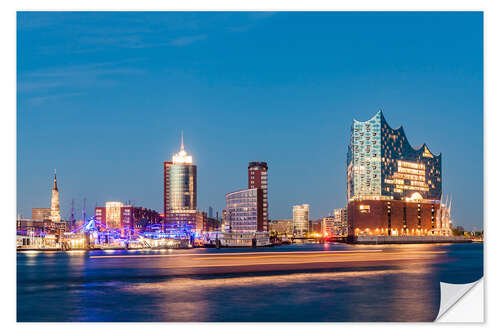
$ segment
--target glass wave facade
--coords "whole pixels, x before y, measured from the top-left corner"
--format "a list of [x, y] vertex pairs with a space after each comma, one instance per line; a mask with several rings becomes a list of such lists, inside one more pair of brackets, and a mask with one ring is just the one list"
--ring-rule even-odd
[[354, 120], [351, 130], [350, 142], [347, 155], [347, 196], [349, 201], [367, 199], [401, 199], [406, 198], [417, 199], [440, 200], [441, 196], [441, 154], [437, 155], [432, 154], [425, 143], [415, 150], [409, 143], [402, 127], [393, 130], [387, 123], [381, 111], [378, 111], [376, 115], [367, 121], [362, 122]]

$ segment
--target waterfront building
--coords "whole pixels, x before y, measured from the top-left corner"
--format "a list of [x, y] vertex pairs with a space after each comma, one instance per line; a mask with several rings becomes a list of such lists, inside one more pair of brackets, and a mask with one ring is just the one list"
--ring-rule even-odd
[[250, 232], [259, 232], [264, 231], [263, 208], [263, 189], [259, 188], [253, 188], [236, 191], [226, 194], [226, 224], [228, 224], [231, 232], [241, 233]]
[[61, 220], [59, 196], [59, 193], [57, 185], [56, 172], [54, 176], [50, 208], [32, 208], [32, 219], [19, 219], [16, 221], [17, 247], [43, 248], [56, 246], [65, 233], [70, 231], [70, 223]]
[[193, 158], [185, 150], [183, 142], [183, 136], [181, 136], [181, 144], [180, 151], [172, 156], [172, 161], [164, 161], [164, 212], [165, 216], [164, 221], [166, 228], [189, 229], [196, 229], [196, 221], [203, 218], [197, 211], [197, 167], [193, 163]]
[[195, 215], [196, 220], [195, 225], [195, 232], [199, 234], [206, 231], [207, 231], [208, 227], [209, 229], [208, 222], [207, 214], [208, 213], [204, 212], [197, 211]]
[[32, 219], [30, 220], [37, 221], [44, 221], [49, 220], [53, 222], [61, 222], [60, 206], [59, 197], [59, 193], [57, 184], [56, 173], [54, 173], [53, 188], [52, 187], [51, 203], [50, 208], [32, 208]]
[[308, 234], [309, 218], [309, 208], [310, 208], [309, 204], [305, 204], [301, 205], [293, 205], [293, 217], [294, 231], [294, 235], [300, 237], [304, 237]]
[[294, 227], [293, 220], [289, 219], [285, 219], [281, 220], [274, 220], [269, 222], [269, 230], [270, 234], [272, 234], [280, 236], [284, 235], [285, 236], [293, 236], [294, 231]]
[[322, 219], [318, 219], [316, 220], [310, 220], [309, 223], [309, 235], [320, 235], [322, 232]]
[[193, 231], [196, 232], [201, 232], [206, 221], [207, 217], [205, 212], [200, 212], [196, 210], [170, 210], [165, 213], [164, 221], [164, 225], [165, 229], [174, 229], [183, 230], [187, 232]]
[[50, 220], [51, 218], [51, 208], [32, 208], [32, 220], [35, 221], [43, 221]]
[[60, 234], [62, 230], [62, 232], [69, 232], [70, 222], [64, 221], [54, 222], [50, 220], [39, 221], [31, 219], [17, 219], [16, 231], [19, 233], [23, 233], [30, 232], [38, 235], [49, 234], [53, 235]]
[[227, 210], [223, 209], [222, 212], [222, 231], [227, 232], [231, 231], [230, 230], [229, 222], [227, 218]]
[[348, 204], [347, 211], [349, 236], [368, 235], [436, 235], [438, 231], [437, 220], [437, 215], [440, 208], [441, 188], [441, 154], [434, 155], [425, 143], [414, 149], [408, 141], [402, 127], [393, 130], [385, 120], [382, 111], [378, 111], [372, 119], [362, 122], [354, 120], [351, 129], [351, 136], [347, 156], [347, 194]]
[[[121, 202], [106, 202], [105, 207], [104, 224], [109, 228], [114, 229], [118, 229], [131, 225], [125, 222], [125, 216], [122, 215], [124, 204]], [[129, 222], [130, 214], [127, 214], [126, 218], [128, 223]], [[96, 209], [96, 215], [100, 211]]]
[[348, 232], [348, 210], [346, 205], [345, 207], [336, 209], [334, 209], [334, 214], [333, 214], [335, 221], [336, 231], [338, 232], [338, 236], [347, 236]]
[[40, 248], [55, 248], [62, 238], [65, 232], [70, 232], [70, 223], [64, 221], [54, 222], [49, 219], [40, 220], [28, 219], [18, 219], [16, 222], [16, 238], [17, 247]]
[[207, 219], [207, 213], [195, 210], [173, 210], [165, 212], [164, 223], [164, 229], [174, 229], [181, 230], [187, 232], [193, 231], [198, 233], [202, 232]]
[[55, 170], [54, 175], [54, 183], [52, 191], [51, 203], [50, 214], [50, 218], [52, 222], [60, 222], [61, 220], [60, 208], [59, 193], [57, 185], [56, 172]]
[[141, 207], [131, 206], [131, 216], [132, 220], [131, 222], [135, 230], [139, 232], [153, 231], [159, 229], [163, 229], [162, 224], [163, 221], [162, 218], [158, 212], [154, 210]]
[[402, 199], [411, 197], [415, 192], [424, 199], [433, 200], [440, 200], [441, 194], [441, 154], [433, 155], [425, 143], [415, 150], [409, 143], [402, 127], [393, 130], [385, 120], [382, 111], [378, 111], [375, 116], [364, 122], [354, 121], [351, 130], [351, 138], [347, 158], [347, 180], [348, 200], [375, 199]]
[[339, 216], [333, 215], [334, 216], [329, 216], [322, 218], [322, 235], [329, 237], [343, 237], [347, 236], [347, 222], [344, 223]]
[[150, 231], [152, 226], [160, 224], [160, 215], [156, 211], [140, 207], [129, 205], [125, 205], [121, 202], [106, 202], [105, 206], [95, 207], [95, 222], [102, 228], [111, 229], [120, 231], [120, 235], [133, 235], [134, 230], [139, 232]]
[[331, 216], [327, 216], [329, 217], [324, 217], [321, 219], [322, 235], [325, 236], [330, 237], [339, 235], [337, 233], [335, 222], [337, 222], [336, 221], [335, 217]]
[[217, 244], [222, 247], [260, 247], [267, 246], [271, 245], [269, 234], [269, 232], [224, 232], [216, 231], [214, 232], [208, 232], [204, 233], [203, 237], [201, 242], [206, 246], [217, 246]]
[[209, 232], [216, 231], [220, 231], [220, 222], [218, 219], [211, 217], [207, 217], [206, 220], [206, 222], [203, 228], [203, 232]]
[[249, 162], [248, 169], [248, 189], [257, 188], [261, 188], [263, 191], [263, 219], [264, 223], [263, 228], [264, 232], [269, 230], [268, 223], [269, 225], [269, 215], [268, 192], [268, 166], [266, 162]]

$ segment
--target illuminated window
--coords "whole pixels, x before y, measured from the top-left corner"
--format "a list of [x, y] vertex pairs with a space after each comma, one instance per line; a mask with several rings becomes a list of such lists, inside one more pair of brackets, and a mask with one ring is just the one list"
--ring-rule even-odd
[[370, 211], [370, 206], [368, 205], [360, 205], [359, 208], [360, 212], [363, 213], [369, 213]]

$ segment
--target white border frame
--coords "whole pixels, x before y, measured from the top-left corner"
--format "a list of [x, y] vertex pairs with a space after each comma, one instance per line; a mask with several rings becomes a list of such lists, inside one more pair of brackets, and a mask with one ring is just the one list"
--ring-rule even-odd
[[486, 325], [432, 324], [369, 324], [355, 323], [333, 324], [303, 324], [299, 323], [281, 324], [251, 324], [247, 323], [233, 324], [180, 324], [176, 323], [160, 324], [133, 323], [127, 324], [15, 324], [16, 308], [15, 302], [16, 294], [15, 256], [15, 237], [4, 236], [0, 244], [6, 259], [3, 266], [9, 268], [2, 276], [3, 293], [1, 315], [4, 323], [8, 325], [4, 330], [49, 332], [67, 331], [86, 332], [90, 330], [101, 330], [119, 329], [125, 332], [135, 332], [146, 325], [152, 330], [201, 330], [205, 332], [246, 331], [303, 331], [313, 325], [313, 329], [342, 330], [348, 328], [373, 331], [398, 332], [402, 329], [412, 331], [422, 330], [421, 325], [427, 325], [426, 330], [435, 330], [452, 329], [456, 331], [468, 331], [483, 328], [497, 326], [498, 320], [494, 314], [497, 311], [492, 303], [498, 293], [497, 283], [488, 283], [488, 281], [498, 281], [498, 265], [487, 265], [489, 257], [486, 253], [498, 253], [498, 243], [494, 239], [499, 233], [495, 211], [492, 206], [498, 197], [496, 189], [500, 188], [497, 170], [500, 163], [497, 144], [499, 140], [500, 131], [496, 128], [496, 124], [500, 124], [498, 93], [500, 76], [498, 63], [500, 59], [498, 40], [500, 18], [497, 1], [450, 1], [434, 0], [408, 1], [380, 0], [375, 2], [366, 0], [337, 2], [316, 0], [302, 1], [291, 0], [287, 1], [259, 0], [239, 2], [224, 0], [200, 1], [139, 1], [123, 0], [119, 2], [90, 0], [65, 1], [57, 0], [39, 1], [28, 0], [3, 4], [0, 13], [3, 27], [0, 31], [4, 47], [1, 55], [3, 108], [0, 132], [3, 159], [1, 177], [4, 189], [1, 193], [2, 222], [9, 226], [4, 231], [14, 235], [16, 212], [16, 180], [13, 176], [16, 172], [16, 19], [16, 10], [217, 10], [304, 10], [308, 11], [337, 10], [341, 11], [370, 10], [380, 11], [431, 10], [484, 10], [485, 37], [484, 112], [484, 183], [485, 269], [485, 289], [489, 291], [485, 298], [487, 302], [485, 315]]

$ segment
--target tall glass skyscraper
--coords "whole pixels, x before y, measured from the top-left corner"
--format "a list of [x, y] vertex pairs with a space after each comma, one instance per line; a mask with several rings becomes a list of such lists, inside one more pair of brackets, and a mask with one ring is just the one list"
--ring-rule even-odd
[[165, 217], [170, 213], [176, 213], [180, 214], [191, 213], [196, 213], [197, 205], [197, 167], [193, 163], [192, 157], [186, 153], [183, 143], [183, 138], [181, 138], [181, 147], [179, 152], [173, 155], [172, 161], [168, 162], [164, 162], [164, 207]]

